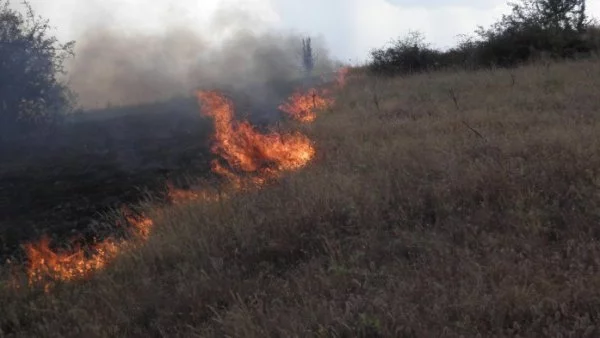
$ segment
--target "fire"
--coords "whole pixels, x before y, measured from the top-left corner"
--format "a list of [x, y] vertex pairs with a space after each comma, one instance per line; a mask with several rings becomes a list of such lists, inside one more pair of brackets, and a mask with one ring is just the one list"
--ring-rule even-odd
[[174, 187], [172, 183], [168, 181], [167, 185], [168, 193], [168, 197], [170, 201], [174, 204], [181, 204], [192, 201], [197, 201], [214, 202], [219, 200], [225, 197], [227, 195], [207, 190], [191, 190], [181, 189]]
[[[30, 285], [42, 283], [47, 291], [51, 284], [49, 281], [68, 281], [86, 279], [94, 272], [103, 268], [113, 260], [121, 252], [131, 247], [132, 241], [109, 238], [90, 246], [87, 251], [77, 245], [71, 251], [61, 250], [53, 250], [50, 245], [50, 240], [45, 237], [36, 243], [28, 243], [24, 245], [26, 255], [29, 262], [27, 269], [27, 274]], [[125, 218], [132, 227], [131, 233], [137, 238], [145, 241], [149, 237], [153, 223], [152, 219], [139, 215], [135, 215], [128, 209], [123, 210]]]
[[260, 184], [265, 181], [278, 176], [281, 172], [295, 170], [304, 166], [313, 158], [315, 151], [311, 141], [305, 136], [299, 133], [280, 134], [273, 132], [264, 134], [260, 133], [246, 121], [238, 122], [233, 119], [233, 104], [227, 98], [215, 91], [199, 91], [197, 96], [201, 106], [202, 113], [213, 118], [215, 125], [214, 145], [212, 151], [223, 159], [228, 164], [229, 168], [225, 167], [219, 160], [214, 160], [211, 165], [214, 172], [223, 176], [240, 185], [248, 182], [235, 173], [239, 172], [256, 175], [249, 180], [255, 184]]
[[[299, 133], [259, 133], [248, 121], [234, 121], [234, 108], [232, 102], [216, 91], [198, 91], [197, 96], [203, 114], [214, 119], [215, 129], [213, 152], [221, 158], [212, 161], [211, 168], [214, 173], [226, 178], [229, 184], [224, 193], [219, 194], [206, 190], [197, 191], [177, 189], [171, 183], [167, 183], [169, 200], [175, 204], [187, 201], [217, 201], [233, 192], [264, 185], [268, 181], [278, 178], [283, 172], [297, 170], [307, 165], [315, 155], [315, 149], [310, 139]], [[30, 285], [42, 283], [47, 291], [53, 281], [69, 281], [86, 279], [94, 272], [104, 268], [122, 252], [134, 248], [136, 243], [147, 241], [151, 234], [154, 221], [125, 207], [122, 211], [122, 215], [130, 226], [131, 238], [127, 239], [108, 238], [92, 245], [86, 250], [77, 245], [71, 250], [52, 250], [49, 238], [43, 238], [36, 243], [24, 244], [25, 251], [29, 264], [26, 271]], [[313, 122], [316, 118], [316, 112], [325, 109], [334, 102], [329, 96], [329, 91], [312, 89], [304, 93], [297, 91], [279, 108], [301, 122]], [[337, 74], [336, 83], [339, 88], [345, 85], [348, 68], [343, 68]]]
[[315, 88], [305, 93], [297, 91], [289, 98], [287, 102], [279, 106], [279, 109], [291, 116], [293, 118], [301, 122], [306, 123], [312, 122], [316, 119], [318, 110], [323, 110], [333, 103], [332, 99], [326, 97], [323, 93], [319, 93]]
[[93, 246], [90, 250], [92, 253], [88, 255], [80, 247], [76, 247], [73, 252], [69, 252], [55, 251], [50, 248], [50, 243], [49, 239], [44, 237], [37, 243], [29, 243], [25, 245], [25, 250], [30, 264], [28, 268], [27, 273], [30, 284], [38, 282], [42, 282], [47, 279], [68, 281], [78, 279], [84, 279], [92, 272], [102, 268], [117, 255], [119, 248], [119, 244], [111, 240], [107, 240], [98, 244]]
[[[291, 95], [285, 103], [281, 104], [278, 108], [282, 111], [286, 113], [291, 117], [296, 120], [303, 123], [310, 123], [315, 121], [317, 117], [317, 112], [325, 109], [333, 104], [334, 100], [331, 96], [331, 90], [325, 89], [318, 90], [313, 88], [305, 92], [297, 91]], [[343, 67], [336, 72], [335, 85], [336, 88], [343, 88], [346, 84], [346, 79], [349, 72], [349, 67]]]
[[191, 201], [195, 200], [200, 199], [200, 195], [194, 191], [175, 188], [171, 183], [167, 183], [168, 194], [169, 200], [176, 204], [179, 204], [187, 201]]
[[131, 227], [131, 232], [134, 238], [138, 238], [144, 241], [148, 240], [150, 236], [152, 228], [154, 224], [153, 220], [145, 216], [140, 214], [136, 214], [129, 208], [124, 206], [121, 210], [125, 218], [132, 228]]

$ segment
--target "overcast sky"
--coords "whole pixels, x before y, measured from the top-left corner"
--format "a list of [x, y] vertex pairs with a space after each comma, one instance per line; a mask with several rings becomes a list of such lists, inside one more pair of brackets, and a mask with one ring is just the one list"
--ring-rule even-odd
[[[488, 26], [509, 10], [505, 0], [272, 0], [52, 0], [29, 0], [37, 13], [49, 19], [62, 39], [74, 39], [86, 29], [96, 24], [110, 24], [124, 32], [131, 31], [159, 32], [168, 25], [191, 27], [205, 33], [214, 26], [217, 9], [227, 5], [247, 12], [251, 29], [279, 29], [314, 35], [320, 35], [324, 37], [333, 55], [341, 60], [357, 62], [365, 60], [370, 49], [380, 47], [394, 38], [413, 30], [422, 31], [433, 45], [444, 48], [454, 45], [458, 34], [472, 33], [477, 25]], [[588, 1], [589, 14], [600, 18], [600, 0]], [[238, 24], [243, 27], [244, 22]]]

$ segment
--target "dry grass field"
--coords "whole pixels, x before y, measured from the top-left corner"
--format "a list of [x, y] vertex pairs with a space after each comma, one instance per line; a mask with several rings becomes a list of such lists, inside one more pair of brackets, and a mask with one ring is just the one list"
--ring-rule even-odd
[[147, 213], [155, 220], [155, 231], [144, 245], [125, 254], [86, 281], [58, 284], [49, 292], [24, 286], [15, 291], [6, 270], [0, 289], [0, 336], [15, 337], [512, 337], [596, 337], [600, 335], [600, 60], [592, 60], [528, 65], [517, 69], [471, 72], [438, 72], [402, 78], [379, 78], [362, 75], [351, 78], [346, 88], [336, 94], [336, 105], [320, 113], [313, 124], [285, 127], [299, 129], [314, 141], [318, 154], [309, 166], [259, 190], [243, 193], [215, 202], [194, 202]]

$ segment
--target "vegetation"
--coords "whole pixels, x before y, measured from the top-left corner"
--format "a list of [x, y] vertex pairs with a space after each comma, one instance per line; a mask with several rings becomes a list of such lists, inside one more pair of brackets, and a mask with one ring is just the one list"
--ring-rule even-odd
[[24, 14], [10, 8], [8, 0], [0, 0], [0, 140], [10, 132], [16, 132], [15, 128], [27, 127], [55, 122], [72, 108], [73, 99], [72, 94], [60, 79], [60, 75], [64, 72], [63, 64], [66, 58], [72, 55], [74, 43], [70, 42], [61, 45], [56, 38], [50, 35], [50, 26], [48, 21], [38, 17], [27, 1], [23, 3], [26, 9]]
[[[21, 283], [16, 264], [0, 264], [0, 337], [140, 337], [157, 336], [180, 337], [319, 337], [600, 336], [600, 278], [600, 233], [598, 229], [600, 170], [600, 101], [596, 98], [600, 85], [600, 59], [592, 54], [600, 45], [600, 34], [585, 15], [585, 0], [527, 0], [514, 5], [513, 12], [489, 29], [479, 29], [479, 39], [465, 39], [453, 50], [441, 52], [431, 48], [417, 31], [388, 49], [374, 51], [371, 72], [351, 71], [347, 86], [336, 93], [336, 103], [309, 126], [298, 126], [316, 143], [317, 157], [309, 167], [255, 190], [227, 196], [217, 201], [183, 203], [166, 207], [148, 203], [140, 206], [155, 223], [148, 241], [122, 255], [87, 280], [58, 284], [48, 291]], [[188, 170], [200, 177], [210, 168], [209, 123], [198, 114], [195, 100], [178, 102], [114, 109], [71, 120], [49, 146], [43, 137], [33, 138], [26, 148], [0, 143], [0, 254], [13, 252], [19, 243], [37, 236], [29, 225], [21, 226], [20, 215], [37, 226], [58, 220], [65, 224], [49, 229], [65, 236], [75, 228], [68, 225], [90, 216], [93, 204], [115, 206], [140, 200], [147, 193], [135, 185], [164, 188], [165, 174]], [[0, 17], [0, 118], [4, 129], [56, 120], [69, 109], [70, 95], [58, 78], [72, 44], [60, 45], [46, 34], [47, 22], [36, 18], [31, 10], [23, 17], [3, 2]], [[81, 240], [94, 240], [115, 229], [113, 224], [98, 223]], [[315, 66], [310, 39], [303, 43], [304, 70]], [[22, 206], [34, 196], [51, 215]], [[529, 62], [545, 54], [562, 61]], [[7, 196], [8, 187], [20, 194]], [[59, 202], [54, 193], [69, 197]], [[411, 73], [410, 77], [387, 76]]]
[[47, 294], [25, 288], [18, 292], [8, 288], [0, 293], [0, 331], [4, 336], [31, 337], [86, 336], [94, 337], [201, 336], [267, 337], [274, 336], [390, 337], [475, 336], [597, 336], [600, 305], [598, 219], [600, 200], [597, 192], [600, 172], [598, 116], [599, 59], [531, 65], [512, 70], [452, 71], [402, 78], [364, 77], [351, 80], [331, 111], [322, 112], [317, 121], [306, 130], [317, 143], [320, 156], [310, 167], [264, 189], [215, 203], [194, 203], [171, 208], [153, 216], [156, 221], [155, 233], [141, 250], [126, 255], [87, 282], [64, 284]]
[[498, 22], [488, 28], [479, 27], [475, 37], [464, 36], [458, 46], [446, 51], [435, 50], [424, 42], [425, 38], [419, 32], [410, 32], [407, 37], [398, 40], [390, 47], [372, 50], [370, 69], [380, 74], [390, 75], [412, 73], [444, 68], [478, 69], [497, 66], [504, 67], [511, 67], [529, 61], [546, 57], [556, 59], [572, 58], [591, 55], [600, 50], [600, 27], [586, 16], [586, 0], [521, 0], [513, 4], [511, 13], [502, 17]]
[[315, 61], [313, 53], [312, 44], [311, 38], [309, 37], [302, 40], [302, 61], [303, 67], [307, 77], [311, 76], [314, 69]]

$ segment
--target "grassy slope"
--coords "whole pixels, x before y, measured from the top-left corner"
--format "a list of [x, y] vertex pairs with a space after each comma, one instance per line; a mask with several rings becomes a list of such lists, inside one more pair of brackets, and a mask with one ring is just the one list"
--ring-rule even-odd
[[338, 105], [305, 130], [316, 140], [320, 156], [311, 167], [287, 177], [278, 185], [221, 203], [191, 205], [168, 210], [147, 245], [139, 251], [124, 257], [89, 282], [62, 286], [47, 296], [40, 292], [0, 293], [0, 330], [26, 336], [142, 336], [233, 336], [237, 337], [296, 336], [398, 336], [519, 335], [532, 336], [566, 334], [597, 336], [600, 332], [593, 325], [600, 317], [600, 193], [600, 158], [598, 151], [600, 144], [600, 62], [584, 62], [477, 73], [440, 73], [401, 79], [363, 79], [339, 94]]

